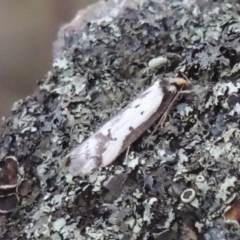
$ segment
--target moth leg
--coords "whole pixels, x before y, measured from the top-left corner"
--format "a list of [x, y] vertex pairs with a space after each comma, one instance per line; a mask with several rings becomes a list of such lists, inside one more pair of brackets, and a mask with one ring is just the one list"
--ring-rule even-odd
[[130, 147], [132, 146], [128, 146], [127, 150], [126, 151], [125, 160], [127, 160], [129, 155]]

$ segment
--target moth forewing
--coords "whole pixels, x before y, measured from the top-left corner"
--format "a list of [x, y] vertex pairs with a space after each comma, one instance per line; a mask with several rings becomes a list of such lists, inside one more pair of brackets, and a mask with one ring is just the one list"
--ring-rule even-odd
[[70, 173], [75, 176], [81, 174], [88, 174], [100, 167], [109, 165], [152, 125], [155, 121], [161, 117], [169, 107], [176, 95], [178, 90], [176, 85], [180, 86], [187, 85], [187, 80], [176, 78], [176, 82], [174, 79], [166, 80], [158, 80], [150, 87], [140, 95], [106, 123], [98, 130], [81, 144], [69, 153], [63, 161], [62, 165], [67, 168]]

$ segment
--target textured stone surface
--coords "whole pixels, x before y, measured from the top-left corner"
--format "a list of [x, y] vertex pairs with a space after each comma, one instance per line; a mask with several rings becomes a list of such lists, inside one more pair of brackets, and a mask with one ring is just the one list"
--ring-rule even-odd
[[[239, 239], [239, 229], [234, 225], [226, 224], [222, 215], [226, 207], [232, 204], [239, 196], [239, 135], [240, 93], [239, 69], [239, 4], [214, 3], [201, 1], [200, 5], [188, 5], [177, 2], [165, 5], [161, 2], [142, 2], [139, 6], [133, 3], [128, 9], [126, 1], [105, 2], [111, 8], [115, 2], [120, 9], [117, 15], [106, 14], [89, 22], [79, 30], [72, 25], [71, 31], [66, 30], [63, 43], [58, 49], [59, 53], [54, 62], [52, 70], [39, 82], [39, 92], [25, 100], [17, 102], [12, 109], [12, 116], [4, 121], [4, 131], [0, 146], [0, 160], [9, 155], [16, 156], [25, 173], [23, 177], [33, 182], [32, 190], [28, 196], [22, 198], [17, 209], [10, 214], [1, 216], [0, 234], [2, 239], [169, 239]], [[193, 83], [193, 91], [182, 95], [169, 116], [162, 131], [157, 131], [151, 136], [154, 126], [131, 146], [128, 156], [121, 155], [115, 163], [88, 176], [73, 177], [61, 169], [60, 164], [63, 157], [73, 148], [79, 144], [113, 116], [138, 94], [149, 86], [156, 80], [158, 75], [165, 77], [186, 77]], [[186, 203], [182, 202], [181, 195], [185, 189], [195, 189], [194, 199]], [[167, 63], [151, 68], [148, 62], [160, 56], [167, 58]]]

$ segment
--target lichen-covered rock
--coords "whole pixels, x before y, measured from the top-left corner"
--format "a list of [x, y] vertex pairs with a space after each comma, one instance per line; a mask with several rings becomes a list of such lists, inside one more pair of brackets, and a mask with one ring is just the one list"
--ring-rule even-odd
[[[29, 97], [14, 104], [11, 117], [4, 120], [4, 131], [0, 145], [0, 158], [4, 164], [6, 156], [16, 156], [26, 180], [32, 183], [31, 188], [26, 182], [17, 190], [23, 194], [16, 208], [8, 214], [0, 217], [0, 239], [143, 239], [217, 239], [239, 239], [239, 199], [240, 131], [239, 127], [240, 103], [240, 65], [239, 42], [240, 32], [239, 15], [240, 5], [213, 1], [200, 1], [199, 4], [189, 5], [174, 1], [170, 4], [154, 1], [131, 1], [128, 9], [126, 1], [116, 0], [105, 3], [113, 11], [87, 23], [85, 27], [80, 29], [73, 24], [71, 30], [67, 29], [61, 43], [61, 53], [55, 58], [52, 70], [39, 83], [39, 91]], [[73, 177], [61, 168], [60, 163], [64, 156], [72, 149], [83, 141], [157, 79], [157, 74], [166, 77], [187, 77], [193, 86], [192, 92], [184, 92], [173, 108], [165, 123], [164, 128], [152, 134], [154, 126], [132, 145], [127, 155], [122, 154], [115, 163], [92, 173], [91, 175]], [[236, 219], [235, 224], [231, 224], [228, 219]]]

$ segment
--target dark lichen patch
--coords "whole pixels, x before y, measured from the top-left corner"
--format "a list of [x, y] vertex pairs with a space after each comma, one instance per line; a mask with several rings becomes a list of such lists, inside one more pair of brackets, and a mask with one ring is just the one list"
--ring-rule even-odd
[[[0, 184], [1, 182], [0, 189], [0, 213], [4, 214], [9, 213], [14, 211], [18, 208], [19, 204], [19, 197], [22, 196], [26, 196], [31, 190], [31, 184], [28, 180], [24, 179], [23, 178], [24, 173], [23, 172], [19, 167], [18, 159], [13, 156], [9, 156], [5, 158], [3, 167], [0, 171]], [[26, 192], [26, 188], [28, 189]]]
[[0, 172], [0, 189], [9, 189], [14, 188], [19, 184], [20, 178], [20, 177], [18, 173], [18, 169], [19, 165], [17, 159], [14, 157], [7, 157], [5, 160], [4, 165]]
[[[21, 200], [21, 208], [10, 216], [0, 216], [1, 228], [0, 235], [2, 239], [37, 239], [41, 238], [64, 239], [128, 239], [184, 239], [239, 239], [239, 232], [236, 228], [226, 226], [222, 215], [232, 195], [239, 193], [239, 118], [240, 110], [238, 96], [240, 91], [239, 74], [239, 5], [213, 1], [209, 3], [200, 2], [188, 7], [179, 2], [164, 5], [154, 1], [146, 1], [140, 6], [121, 10], [123, 15], [89, 22], [83, 32], [66, 32], [64, 53], [54, 60], [53, 68], [39, 84], [39, 97], [33, 96], [14, 104], [12, 117], [5, 119], [4, 124], [5, 131], [0, 146], [0, 160], [9, 154], [19, 157], [20, 167], [25, 167], [26, 180], [36, 178], [31, 187], [23, 181], [18, 190], [23, 195], [29, 196], [28, 201]], [[187, 77], [193, 85], [193, 91], [184, 94], [167, 118], [163, 129], [149, 137], [152, 128], [133, 144], [127, 157], [123, 156], [116, 163], [84, 177], [74, 177], [61, 171], [59, 164], [62, 158], [74, 147], [88, 137], [99, 127], [156, 80], [159, 73], [164, 77]], [[181, 194], [186, 189], [194, 189], [196, 196], [192, 201], [184, 204], [181, 200]], [[14, 168], [9, 162], [12, 176], [17, 176]], [[10, 196], [15, 193], [10, 191], [3, 193]]]
[[21, 196], [27, 196], [32, 190], [32, 186], [31, 182], [25, 179], [24, 178], [18, 186], [17, 189], [17, 193]]
[[8, 213], [13, 211], [16, 210], [16, 209], [18, 205], [19, 199], [17, 195], [18, 194], [13, 194], [5, 196], [0, 196], [0, 213]]

